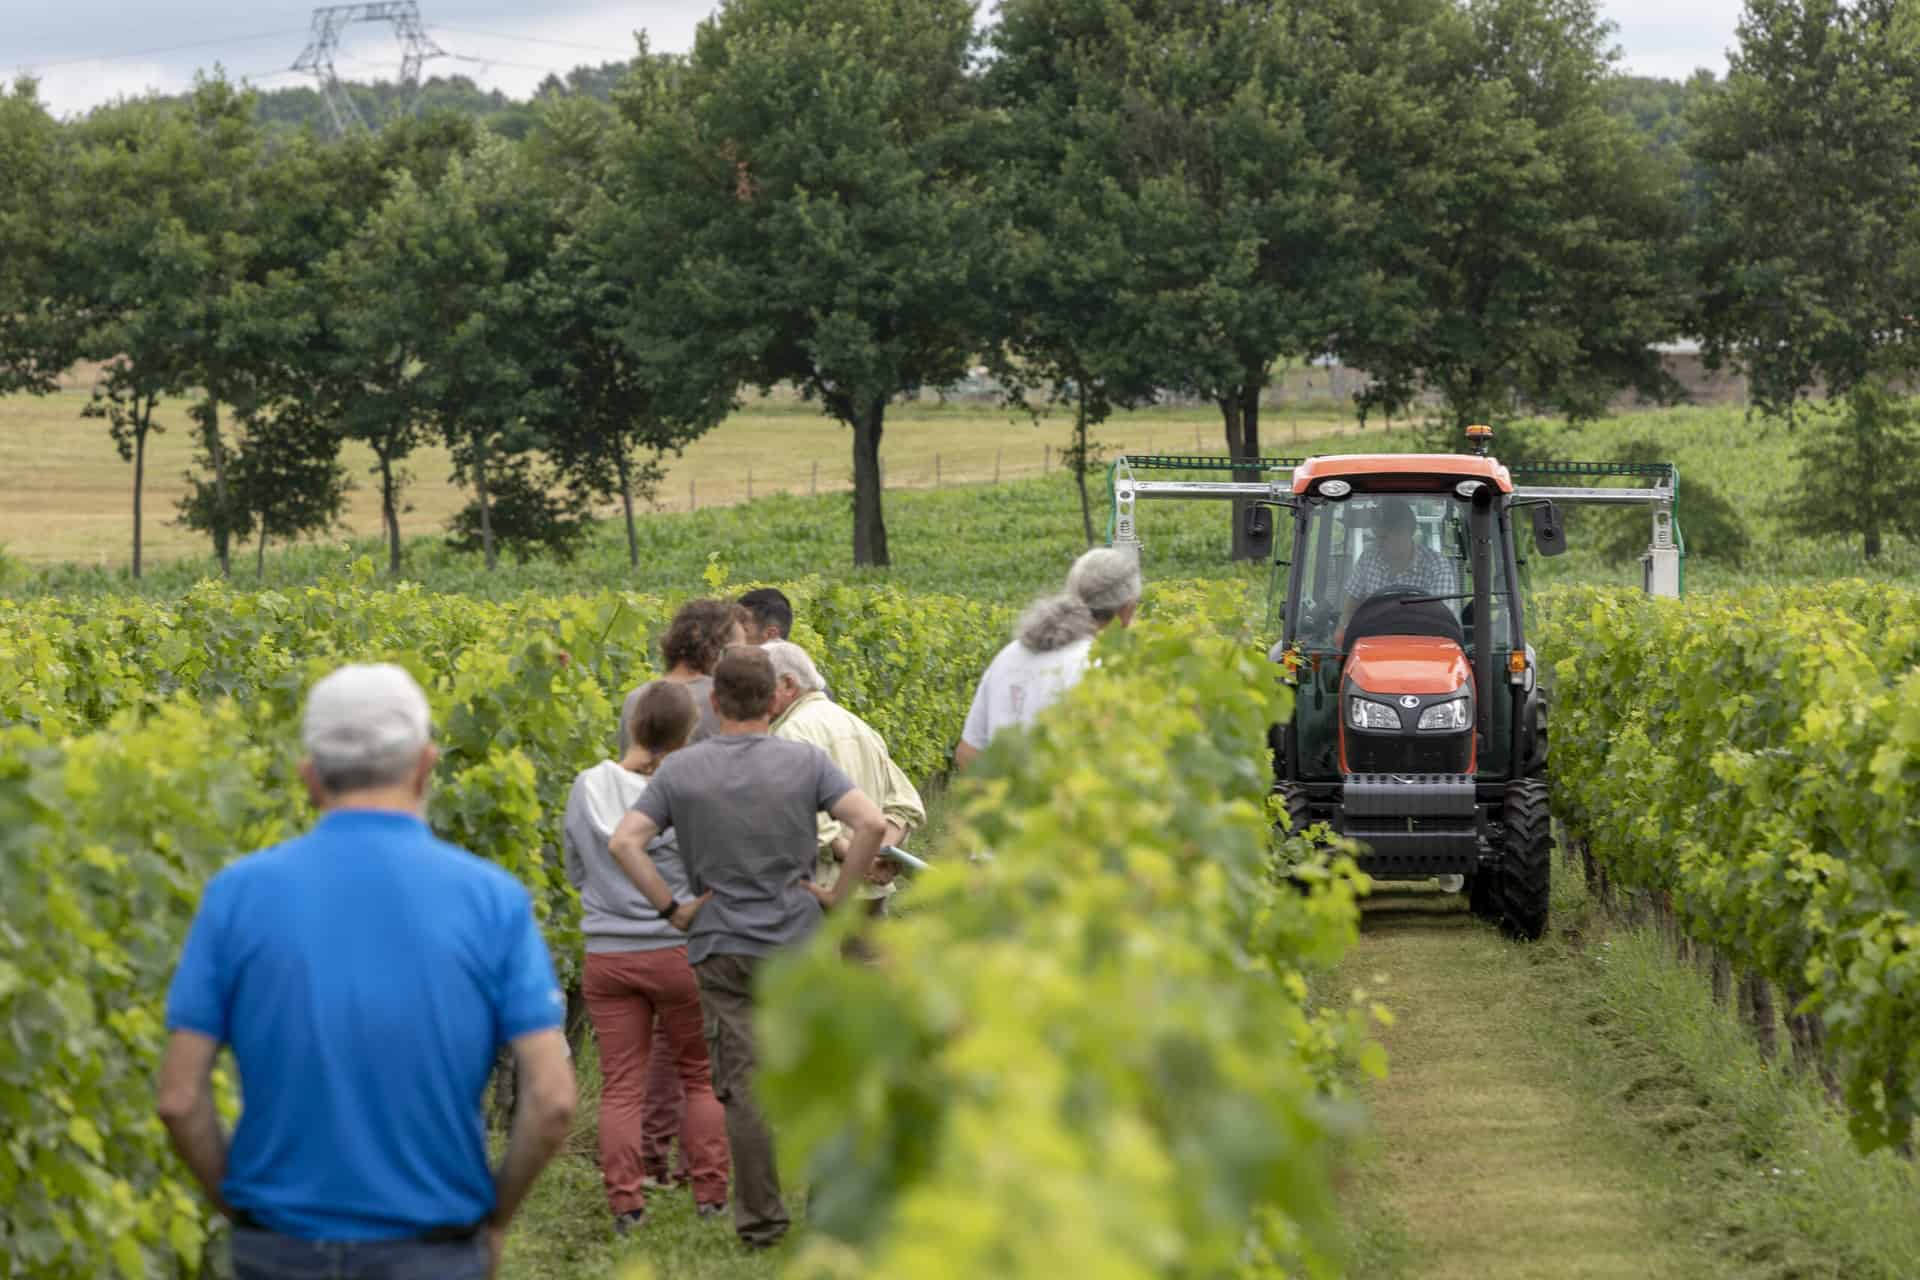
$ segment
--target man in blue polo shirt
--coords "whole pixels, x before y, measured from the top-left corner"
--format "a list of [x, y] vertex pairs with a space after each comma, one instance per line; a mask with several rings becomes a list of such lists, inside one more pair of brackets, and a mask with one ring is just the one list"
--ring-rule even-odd
[[[370, 1280], [478, 1280], [496, 1269], [506, 1225], [567, 1134], [576, 1096], [562, 1025], [564, 1003], [526, 891], [505, 872], [434, 837], [421, 816], [435, 759], [426, 697], [403, 669], [384, 665], [343, 667], [315, 684], [305, 708], [303, 776], [322, 818], [308, 834], [235, 862], [209, 882], [168, 995], [169, 1040], [160, 1074], [158, 1110], [181, 1157], [234, 1225], [234, 1266], [239, 1280], [326, 1276]], [[510, 1043], [518, 1060], [520, 1101], [501, 1168], [489, 1171], [481, 1102], [498, 1049]], [[210, 1078], [220, 1046], [231, 1045], [245, 1102], [230, 1147], [215, 1106]]]

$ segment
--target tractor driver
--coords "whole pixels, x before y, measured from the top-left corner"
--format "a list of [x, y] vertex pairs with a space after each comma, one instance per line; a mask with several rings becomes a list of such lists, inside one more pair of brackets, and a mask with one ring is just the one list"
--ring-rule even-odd
[[1343, 611], [1335, 637], [1335, 647], [1344, 649], [1346, 629], [1359, 605], [1369, 597], [1390, 587], [1403, 586], [1438, 595], [1453, 595], [1458, 589], [1453, 567], [1441, 554], [1417, 544], [1415, 537], [1416, 519], [1411, 505], [1403, 499], [1383, 499], [1376, 518], [1377, 537], [1359, 559], [1349, 581]]

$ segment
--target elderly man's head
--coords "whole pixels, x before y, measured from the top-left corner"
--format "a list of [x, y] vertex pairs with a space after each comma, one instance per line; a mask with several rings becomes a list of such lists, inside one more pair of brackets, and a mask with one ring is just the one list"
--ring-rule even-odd
[[777, 718], [806, 693], [823, 691], [825, 684], [815, 664], [804, 649], [789, 641], [777, 640], [765, 643], [761, 647], [770, 661], [775, 679], [775, 690], [772, 705], [772, 715]]
[[1067, 577], [1067, 591], [1085, 606], [1099, 625], [1118, 620], [1123, 627], [1131, 624], [1141, 596], [1142, 580], [1138, 562], [1132, 555], [1114, 548], [1096, 548], [1086, 552], [1077, 559]]
[[392, 664], [357, 664], [341, 667], [316, 683], [307, 697], [301, 735], [308, 756], [301, 769], [316, 807], [370, 807], [420, 809], [438, 752], [431, 740], [431, 715], [425, 694], [405, 670]]

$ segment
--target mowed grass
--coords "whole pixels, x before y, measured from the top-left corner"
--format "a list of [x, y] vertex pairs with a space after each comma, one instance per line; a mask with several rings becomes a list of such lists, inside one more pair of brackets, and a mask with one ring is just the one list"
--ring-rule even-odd
[[1654, 932], [1619, 919], [1588, 898], [1580, 865], [1565, 857], [1554, 866], [1553, 933], [1539, 944], [1513, 944], [1467, 915], [1464, 902], [1424, 887], [1383, 886], [1367, 906], [1362, 941], [1323, 988], [1364, 987], [1393, 1010], [1397, 1021], [1381, 1034], [1391, 1057], [1387, 1080], [1363, 1089], [1373, 1128], [1367, 1151], [1341, 1191], [1355, 1257], [1347, 1274], [1372, 1280], [1521, 1280], [1680, 1277], [1690, 1280], [1905, 1280], [1920, 1254], [1920, 1170], [1892, 1152], [1858, 1155], [1820, 1085], [1784, 1061], [1765, 1062], [1733, 1013], [1714, 1002], [1707, 979]]
[[[89, 396], [78, 390], [42, 397], [0, 397], [0, 545], [24, 564], [120, 568], [130, 562], [133, 467], [119, 458], [104, 421], [81, 417]], [[653, 510], [668, 512], [733, 504], [775, 493], [832, 493], [851, 487], [851, 434], [813, 405], [786, 398], [755, 399], [669, 464]], [[1071, 417], [1056, 413], [1036, 423], [1003, 407], [979, 401], [939, 403], [931, 399], [895, 405], [889, 412], [881, 454], [889, 489], [987, 483], [1055, 470], [1071, 434]], [[195, 449], [187, 399], [162, 403], [146, 461], [144, 552], [147, 565], [207, 554], [207, 538], [176, 523]], [[1098, 439], [1118, 451], [1220, 451], [1223, 447], [1218, 411], [1203, 406], [1122, 412], [1098, 430]], [[413, 477], [401, 522], [404, 535], [441, 535], [449, 518], [470, 500], [470, 491], [451, 484], [448, 454], [438, 447], [421, 449], [406, 464]], [[348, 444], [342, 455], [355, 480], [341, 535], [370, 539], [380, 534], [378, 485], [371, 474], [372, 456], [363, 446]], [[1270, 411], [1265, 430], [1276, 447], [1352, 427], [1331, 403]]]

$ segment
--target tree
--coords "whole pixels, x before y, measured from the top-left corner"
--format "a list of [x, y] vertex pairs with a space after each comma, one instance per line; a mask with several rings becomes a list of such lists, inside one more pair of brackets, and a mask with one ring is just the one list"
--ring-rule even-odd
[[306, 407], [289, 401], [270, 411], [251, 411], [241, 415], [241, 435], [229, 455], [224, 484], [216, 487], [204, 475], [188, 474], [188, 493], [180, 500], [182, 522], [195, 529], [225, 528], [235, 537], [256, 536], [256, 578], [264, 576], [264, 557], [269, 538], [288, 540], [333, 529], [339, 522], [352, 483], [338, 459], [340, 437]]
[[478, 539], [490, 572], [498, 563], [491, 517], [490, 471], [499, 460], [543, 445], [534, 423], [557, 398], [553, 385], [538, 386], [532, 370], [555, 354], [537, 325], [538, 276], [546, 264], [555, 233], [550, 203], [540, 198], [520, 152], [503, 141], [484, 138], [471, 155], [456, 158], [431, 192], [403, 182], [370, 223], [372, 263], [409, 285], [379, 302], [394, 328], [413, 330], [419, 365], [413, 387], [453, 457], [456, 480], [474, 485]]
[[559, 235], [536, 279], [534, 306], [547, 348], [535, 381], [550, 393], [535, 409], [534, 425], [569, 487], [587, 499], [620, 499], [631, 568], [640, 566], [635, 499], [650, 499], [664, 473], [662, 459], [716, 426], [732, 409], [742, 374], [739, 363], [716, 358], [713, 345], [687, 319], [693, 311], [670, 248], [687, 230], [675, 224], [684, 196], [657, 187], [648, 129], [661, 125], [661, 115], [649, 101], [665, 95], [679, 67], [672, 59], [650, 59], [643, 50], [635, 84], [624, 92], [638, 125], [589, 101], [565, 100], [549, 105], [527, 144], [541, 198], [555, 201]]
[[1852, 384], [1843, 403], [1811, 414], [1800, 427], [1794, 457], [1800, 469], [1799, 481], [1783, 504], [1783, 513], [1799, 532], [1860, 537], [1864, 557], [1870, 561], [1881, 555], [1884, 535], [1890, 531], [1920, 541], [1920, 470], [1913, 465], [1920, 452], [1920, 413], [1912, 400], [1894, 391], [1884, 379], [1871, 373]]
[[[1895, 0], [1749, 0], [1723, 90], [1697, 104], [1690, 145], [1705, 174], [1708, 197], [1697, 236], [1704, 350], [1711, 365], [1733, 364], [1746, 373], [1753, 402], [1770, 412], [1790, 412], [1799, 399], [1821, 392], [1842, 397], [1869, 377], [1911, 374], [1920, 364], [1913, 313], [1920, 268], [1913, 211], [1920, 200], [1920, 126], [1914, 121], [1920, 62]], [[1849, 413], [1841, 422], [1868, 422], [1871, 418]]]
[[1845, 399], [1845, 409], [1814, 415], [1795, 450], [1802, 472], [1787, 515], [1802, 531], [1858, 534], [1868, 559], [1879, 555], [1885, 532], [1917, 533], [1912, 513], [1920, 492], [1911, 479], [1917, 437], [1912, 412], [1889, 388], [1912, 385], [1920, 363], [1913, 301], [1920, 268], [1920, 125], [1915, 119], [1920, 53], [1908, 7], [1891, 0], [1749, 0], [1723, 91], [1698, 105], [1692, 145], [1707, 182], [1707, 200], [1697, 238], [1702, 287], [1701, 316], [1709, 364], [1734, 364], [1746, 373], [1753, 404], [1792, 417], [1799, 400], [1819, 394]]
[[189, 391], [202, 371], [195, 340], [204, 330], [209, 302], [224, 292], [234, 272], [235, 182], [251, 161], [253, 140], [246, 101], [219, 80], [200, 82], [186, 109], [138, 101], [99, 111], [71, 128], [65, 181], [56, 188], [61, 261], [56, 292], [79, 328], [78, 354], [103, 363], [103, 374], [84, 416], [105, 418], [122, 458], [134, 465], [132, 574], [142, 571], [142, 506], [146, 449], [160, 400]]
[[74, 332], [69, 316], [63, 315], [51, 296], [58, 285], [57, 220], [49, 215], [49, 193], [54, 192], [62, 174], [57, 125], [38, 97], [35, 81], [22, 76], [8, 92], [0, 90], [0, 393], [21, 390], [43, 392], [52, 389], [56, 375], [72, 363]]
[[1421, 388], [1440, 392], [1455, 429], [1530, 408], [1596, 416], [1622, 387], [1664, 400], [1676, 393], [1654, 345], [1681, 331], [1689, 286], [1675, 248], [1685, 233], [1678, 171], [1644, 149], [1608, 108], [1608, 33], [1591, 0], [1470, 0], [1463, 7], [1423, 16], [1392, 46], [1403, 52], [1397, 95], [1357, 124], [1350, 164], [1370, 207], [1377, 210], [1367, 260], [1381, 287], [1343, 322], [1334, 344], [1344, 361], [1366, 368], [1374, 379], [1361, 407], [1400, 408]]
[[281, 313], [302, 334], [302, 341], [283, 348], [296, 356], [285, 371], [287, 386], [310, 402], [344, 437], [364, 442], [374, 454], [391, 575], [401, 569], [401, 515], [409, 476], [405, 460], [432, 433], [431, 405], [417, 382], [423, 336], [405, 310], [386, 305], [395, 291], [392, 245], [373, 224], [373, 213], [402, 186], [414, 194], [438, 186], [456, 158], [473, 150], [479, 135], [469, 120], [442, 114], [391, 123], [374, 139], [353, 139], [312, 153], [319, 159], [307, 170], [320, 197], [311, 207], [315, 239], [331, 246], [319, 266], [280, 294]]
[[855, 564], [889, 564], [881, 489], [880, 454], [887, 405], [896, 395], [958, 380], [988, 323], [985, 313], [996, 245], [970, 152], [976, 88], [968, 76], [974, 41], [970, 0], [729, 0], [699, 29], [686, 74], [676, 88], [685, 127], [659, 129], [661, 174], [698, 195], [703, 212], [677, 263], [719, 361], [738, 360], [761, 387], [787, 380], [853, 431]]
[[[1015, 113], [1012, 128], [1029, 141], [1030, 171], [1055, 179], [1036, 204], [1047, 219], [1025, 224], [1089, 227], [1082, 251], [1112, 234], [1119, 250], [1070, 255], [1098, 271], [1060, 293], [1045, 345], [1086, 363], [1087, 386], [1148, 384], [1188, 390], [1219, 405], [1229, 456], [1250, 460], [1260, 455], [1260, 402], [1276, 360], [1320, 353], [1364, 278], [1351, 266], [1363, 223], [1341, 162], [1338, 112], [1355, 69], [1353, 30], [1369, 7], [1355, 3], [1247, 5], [1228, 0], [1007, 0], [994, 39], [998, 57], [990, 73], [996, 103]], [[1252, 555], [1238, 502], [1233, 519], [1234, 555]], [[1022, 348], [1037, 356], [1036, 343], [1019, 337]]]

